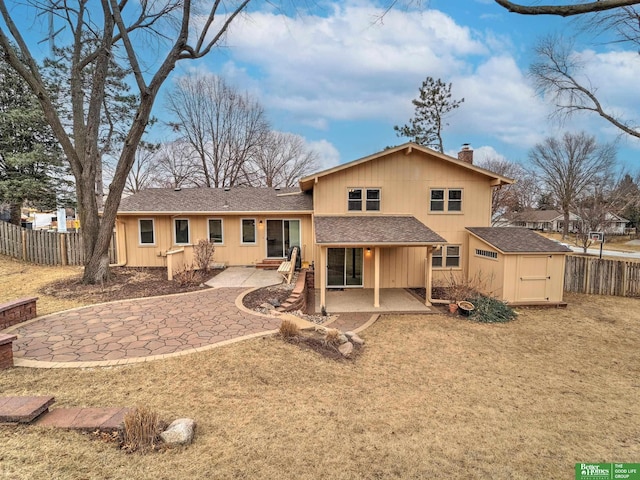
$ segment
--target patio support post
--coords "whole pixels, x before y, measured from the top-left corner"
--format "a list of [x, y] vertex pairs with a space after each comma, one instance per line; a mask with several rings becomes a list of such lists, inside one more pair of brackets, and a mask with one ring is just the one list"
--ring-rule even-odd
[[374, 251], [374, 308], [380, 308], [380, 247], [375, 246]]
[[433, 246], [427, 246], [427, 256], [425, 262], [425, 306], [430, 306], [432, 305], [429, 301], [430, 296], [431, 298], [432, 282], [432, 260]]
[[327, 248], [322, 246], [320, 248], [320, 279], [319, 277], [320, 285], [320, 301], [321, 309], [324, 308], [326, 309], [326, 285], [327, 263], [326, 257], [327, 253]]

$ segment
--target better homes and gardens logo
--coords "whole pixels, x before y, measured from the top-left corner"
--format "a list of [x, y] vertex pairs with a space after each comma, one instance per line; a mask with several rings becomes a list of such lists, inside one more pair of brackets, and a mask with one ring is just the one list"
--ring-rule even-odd
[[575, 467], [576, 480], [640, 480], [640, 464], [636, 463], [577, 463]]

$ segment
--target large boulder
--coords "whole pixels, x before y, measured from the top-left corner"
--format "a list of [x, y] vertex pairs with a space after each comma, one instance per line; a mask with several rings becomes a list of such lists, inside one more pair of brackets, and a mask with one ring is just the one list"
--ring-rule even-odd
[[345, 333], [346, 337], [353, 343], [355, 344], [362, 345], [365, 343], [363, 339], [356, 334], [355, 332], [349, 331]]
[[194, 420], [189, 418], [181, 418], [172, 422], [166, 430], [160, 434], [161, 439], [168, 445], [184, 445], [192, 443], [195, 431], [196, 424]]
[[351, 342], [347, 342], [342, 344], [337, 348], [344, 357], [348, 357], [352, 354], [354, 347], [352, 343]]

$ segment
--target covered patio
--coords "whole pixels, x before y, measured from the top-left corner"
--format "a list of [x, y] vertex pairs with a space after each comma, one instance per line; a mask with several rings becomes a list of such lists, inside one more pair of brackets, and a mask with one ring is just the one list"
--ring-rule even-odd
[[[412, 313], [435, 313], [432, 307], [425, 305], [425, 302], [405, 289], [380, 289], [379, 298], [380, 306], [373, 309], [374, 295], [374, 289], [358, 289], [338, 290], [328, 289], [326, 293], [326, 310], [330, 313], [366, 312], [373, 311], [377, 312]], [[321, 309], [320, 300], [320, 290], [316, 288], [315, 295], [316, 312], [320, 313]]]
[[[320, 250], [319, 267], [315, 282], [319, 290], [319, 297], [316, 304], [319, 309], [329, 309], [328, 301], [337, 302], [339, 298], [351, 297], [358, 300], [351, 308], [357, 308], [361, 311], [402, 311], [401, 305], [405, 302], [409, 304], [418, 302], [403, 288], [417, 286], [431, 290], [431, 258], [434, 247], [445, 244], [446, 240], [412, 216], [380, 216], [361, 215], [357, 216], [314, 216], [315, 241]], [[344, 306], [348, 308], [350, 301], [344, 301]], [[430, 302], [426, 301], [421, 306], [428, 307]], [[382, 294], [389, 288], [389, 293]]]

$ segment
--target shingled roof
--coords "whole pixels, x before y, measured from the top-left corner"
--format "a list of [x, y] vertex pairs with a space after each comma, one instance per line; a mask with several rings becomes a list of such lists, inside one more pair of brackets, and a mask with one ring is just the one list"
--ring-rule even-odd
[[314, 216], [316, 243], [320, 244], [401, 245], [425, 245], [446, 243], [446, 240], [430, 229], [414, 217], [410, 216], [363, 216]]
[[500, 251], [504, 253], [570, 253], [570, 249], [541, 235], [526, 228], [510, 227], [467, 227], [466, 229], [474, 235]]
[[119, 207], [118, 213], [200, 213], [265, 212], [311, 212], [313, 208], [312, 195], [296, 189], [278, 189], [263, 187], [235, 187], [227, 190], [220, 188], [196, 188], [168, 189], [154, 188], [143, 190], [122, 200]]

